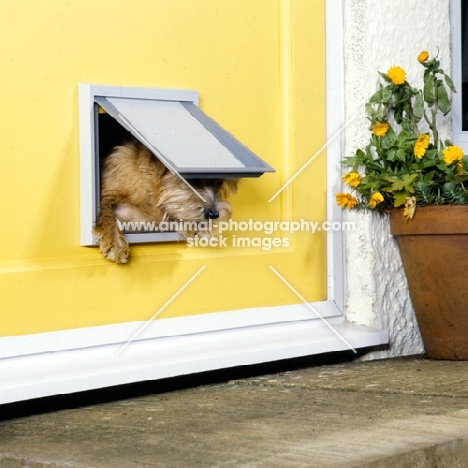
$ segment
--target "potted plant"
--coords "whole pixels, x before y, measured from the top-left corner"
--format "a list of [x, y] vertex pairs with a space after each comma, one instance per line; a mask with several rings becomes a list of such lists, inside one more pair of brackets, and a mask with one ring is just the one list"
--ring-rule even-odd
[[450, 113], [451, 107], [448, 91], [455, 92], [452, 80], [441, 68], [437, 57], [430, 59], [428, 52], [422, 51], [417, 58], [424, 71], [423, 89], [413, 88], [406, 80], [406, 72], [400, 67], [391, 67], [386, 74], [379, 73], [383, 82], [365, 105], [370, 125], [370, 139], [368, 145], [341, 161], [351, 169], [342, 176], [343, 181], [351, 190], [336, 194], [337, 203], [343, 208], [358, 210], [369, 210], [390, 215], [390, 232], [396, 238], [408, 284], [409, 291], [427, 357], [439, 359], [468, 359], [468, 244], [468, 159], [461, 148], [439, 138], [437, 117]]

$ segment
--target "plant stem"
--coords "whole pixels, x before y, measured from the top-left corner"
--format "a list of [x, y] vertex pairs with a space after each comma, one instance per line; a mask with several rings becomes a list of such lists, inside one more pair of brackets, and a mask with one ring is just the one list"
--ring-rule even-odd
[[438, 144], [438, 135], [436, 119], [437, 119], [438, 99], [437, 81], [438, 82], [436, 75], [436, 72], [434, 72], [433, 88], [434, 90], [434, 102], [433, 106], [431, 110], [432, 116], [432, 123], [431, 128], [433, 133], [434, 141], [434, 146], [438, 149], [439, 145]]
[[429, 119], [425, 111], [424, 114], [424, 118], [433, 134], [434, 146], [438, 149], [438, 139], [437, 121], [436, 123], [437, 117], [437, 102], [435, 102], [431, 110], [431, 115], [432, 119]]
[[438, 133], [436, 120], [437, 118], [437, 98], [436, 101], [432, 109], [432, 122], [431, 129], [433, 133], [434, 141], [434, 145], [438, 150], [439, 145], [438, 144]]
[[438, 98], [438, 91], [437, 87], [438, 79], [437, 81], [436, 71], [432, 71], [433, 79], [433, 90], [434, 100], [432, 104], [431, 113], [431, 118], [430, 120], [424, 110], [424, 117], [430, 128], [433, 134], [434, 146], [439, 150], [439, 140], [437, 126], [437, 120]]

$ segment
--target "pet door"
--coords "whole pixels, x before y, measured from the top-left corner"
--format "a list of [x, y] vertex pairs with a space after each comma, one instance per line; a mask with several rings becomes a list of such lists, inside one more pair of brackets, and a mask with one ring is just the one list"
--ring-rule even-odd
[[[100, 161], [116, 146], [134, 137], [146, 146], [168, 169], [184, 178], [225, 178], [258, 177], [267, 172], [275, 172], [272, 168], [243, 145], [198, 108], [198, 93], [194, 91], [161, 89], [127, 88], [80, 84], [79, 89], [81, 178], [81, 245], [96, 245], [91, 229], [95, 222], [99, 208], [100, 174]], [[159, 233], [125, 233], [130, 243], [156, 242], [181, 240], [179, 234], [173, 232]]]

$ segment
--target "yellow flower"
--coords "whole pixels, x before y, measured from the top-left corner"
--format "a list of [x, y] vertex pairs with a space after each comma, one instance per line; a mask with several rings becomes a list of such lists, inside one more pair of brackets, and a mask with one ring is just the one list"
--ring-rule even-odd
[[452, 145], [442, 150], [443, 155], [443, 159], [446, 163], [448, 165], [452, 164], [453, 162], [457, 161], [457, 169], [458, 167], [457, 174], [462, 176], [464, 172], [462, 161], [464, 154], [463, 149], [457, 146]]
[[348, 193], [339, 193], [337, 194], [336, 195], [336, 200], [338, 205], [342, 208], [346, 208], [349, 210], [355, 207], [358, 203], [358, 201]]
[[384, 199], [381, 193], [379, 192], [375, 192], [371, 197], [369, 201], [369, 207], [372, 209], [376, 207], [376, 205], [381, 203]]
[[350, 172], [342, 176], [342, 179], [344, 183], [350, 186], [355, 188], [359, 186], [361, 181], [361, 176], [359, 173], [355, 172]]
[[443, 150], [442, 149], [443, 157], [443, 161], [448, 165], [449, 165], [455, 161], [461, 161], [463, 157], [464, 153], [463, 154], [463, 149], [457, 146], [451, 145], [453, 146], [449, 146]]
[[424, 50], [418, 56], [418, 61], [421, 63], [425, 62], [427, 60], [429, 56], [428, 52]]
[[429, 138], [430, 140], [429, 134], [424, 134], [420, 135], [415, 143], [413, 151], [416, 158], [421, 159], [424, 155], [425, 154], [429, 144]]
[[371, 129], [373, 133], [377, 136], [385, 136], [388, 131], [389, 127], [390, 126], [386, 123], [377, 122]]
[[397, 66], [393, 66], [388, 70], [387, 75], [392, 82], [392, 83], [396, 85], [400, 85], [404, 83], [406, 78], [406, 73], [402, 68]]

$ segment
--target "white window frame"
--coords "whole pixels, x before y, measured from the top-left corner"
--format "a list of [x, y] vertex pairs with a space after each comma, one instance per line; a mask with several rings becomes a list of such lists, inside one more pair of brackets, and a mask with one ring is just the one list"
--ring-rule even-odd
[[452, 94], [452, 139], [454, 144], [463, 148], [465, 154], [468, 154], [468, 131], [462, 129], [463, 118], [462, 113], [462, 98], [463, 94], [462, 81], [462, 29], [461, 6], [461, 0], [450, 0], [450, 14], [451, 36], [452, 58], [452, 69], [451, 76], [457, 92]]

